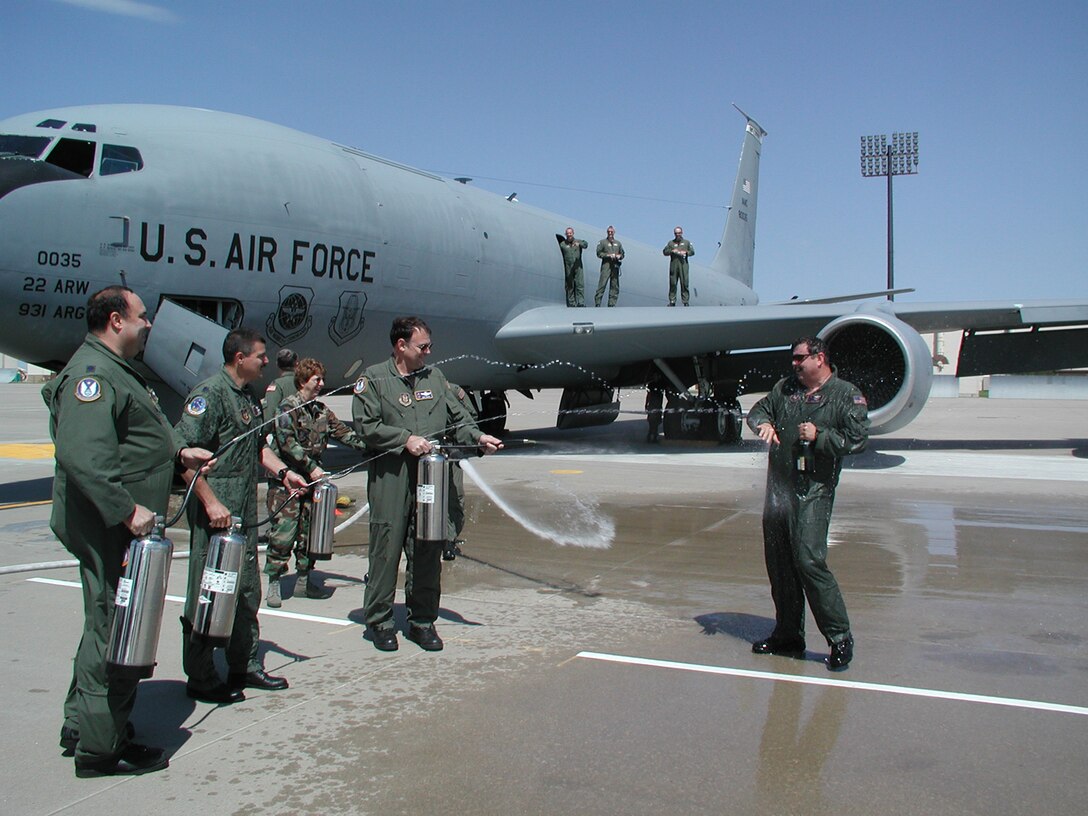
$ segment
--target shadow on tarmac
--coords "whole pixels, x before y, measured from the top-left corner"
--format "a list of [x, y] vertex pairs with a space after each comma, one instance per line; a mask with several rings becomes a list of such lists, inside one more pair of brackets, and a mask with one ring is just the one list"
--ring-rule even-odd
[[[775, 623], [773, 619], [762, 616], [743, 613], [720, 612], [695, 616], [694, 621], [703, 627], [703, 635], [726, 635], [750, 645], [767, 637], [774, 628]], [[825, 655], [806, 650], [803, 660], [822, 663]]]
[[0, 504], [46, 501], [52, 498], [53, 476], [0, 484]]

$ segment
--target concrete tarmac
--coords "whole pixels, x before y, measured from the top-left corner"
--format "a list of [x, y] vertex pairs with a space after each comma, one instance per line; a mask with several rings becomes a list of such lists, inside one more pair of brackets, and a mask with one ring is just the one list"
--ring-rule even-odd
[[[78, 780], [57, 745], [62, 703], [83, 618], [75, 568], [10, 568], [70, 559], [47, 527], [53, 461], [37, 386], [3, 385], [0, 392], [0, 610], [4, 622], [1, 694], [6, 750], [0, 773], [0, 806], [9, 814], [223, 813], [426, 814], [1081, 814], [1088, 796], [1084, 762], [1088, 746], [1088, 401], [932, 400], [915, 422], [849, 462], [837, 495], [830, 562], [843, 588], [858, 648], [848, 672], [826, 671], [827, 648], [810, 617], [805, 660], [753, 655], [749, 644], [769, 633], [774, 617], [762, 559], [761, 521], [766, 452], [748, 431], [737, 449], [682, 442], [647, 445], [641, 393], [626, 394], [620, 420], [605, 429], [554, 430], [555, 394], [513, 398], [510, 434], [539, 443], [471, 462], [505, 511], [469, 478], [465, 555], [444, 565], [440, 653], [425, 653], [402, 637], [399, 652], [379, 653], [362, 636], [361, 609], [367, 528], [365, 516], [337, 536], [337, 554], [322, 570], [333, 597], [321, 602], [293, 597], [293, 575], [284, 581], [285, 605], [261, 620], [265, 666], [292, 684], [283, 692], [249, 691], [244, 703], [221, 708], [188, 700], [180, 665], [179, 601], [167, 603], [154, 678], [141, 683], [134, 719], [139, 740], [168, 748], [170, 769], [141, 777]], [[365, 473], [359, 469], [339, 480], [340, 491], [365, 504]], [[173, 597], [184, 593], [186, 560], [178, 559], [169, 578]], [[351, 415], [347, 397], [329, 400], [343, 418]], [[171, 531], [176, 550], [187, 551], [187, 533]], [[347, 468], [359, 458], [343, 450], [334, 461]]]

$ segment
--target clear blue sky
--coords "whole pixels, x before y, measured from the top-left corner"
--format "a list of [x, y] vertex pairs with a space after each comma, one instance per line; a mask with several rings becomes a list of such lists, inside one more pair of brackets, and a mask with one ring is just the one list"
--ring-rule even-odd
[[619, 236], [663, 245], [677, 222], [706, 257], [718, 239], [743, 134], [743, 120], [729, 104], [735, 102], [765, 127], [757, 230], [756, 287], [764, 301], [881, 288], [885, 279], [886, 189], [884, 180], [860, 177], [859, 136], [904, 130], [920, 132], [920, 173], [895, 181], [896, 283], [917, 288], [914, 300], [1088, 296], [1088, 148], [1088, 2], [733, 2], [369, 2], [362, 0], [167, 3], [124, 0], [8, 0], [0, 28], [0, 117], [70, 104], [137, 102], [188, 105], [243, 113], [340, 141], [401, 162], [451, 175], [474, 176], [478, 185], [594, 225], [616, 224]]

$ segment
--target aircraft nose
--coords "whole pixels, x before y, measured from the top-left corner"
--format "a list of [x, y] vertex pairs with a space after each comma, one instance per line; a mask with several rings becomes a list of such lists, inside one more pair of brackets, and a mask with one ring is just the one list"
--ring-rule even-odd
[[0, 158], [0, 198], [21, 187], [44, 182], [85, 178], [79, 174], [46, 162], [17, 157]]

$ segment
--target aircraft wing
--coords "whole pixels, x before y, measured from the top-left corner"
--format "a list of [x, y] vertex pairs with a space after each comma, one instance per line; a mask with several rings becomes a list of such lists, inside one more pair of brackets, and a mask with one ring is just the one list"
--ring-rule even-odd
[[[676, 358], [718, 351], [734, 352], [787, 346], [796, 337], [817, 334], [833, 320], [851, 315], [874, 315], [898, 319], [917, 331], [1024, 329], [1082, 324], [1088, 326], [1088, 301], [994, 302], [946, 302], [924, 303], [873, 301], [861, 304], [813, 303], [720, 307], [624, 307], [575, 309], [556, 306], [532, 307], [509, 320], [496, 332], [496, 346], [511, 360], [534, 365], [559, 358], [586, 366], [612, 366], [658, 358]], [[1088, 365], [1088, 341], [1082, 345], [1084, 361], [1078, 365]], [[1067, 367], [1055, 364], [1047, 368]]]

